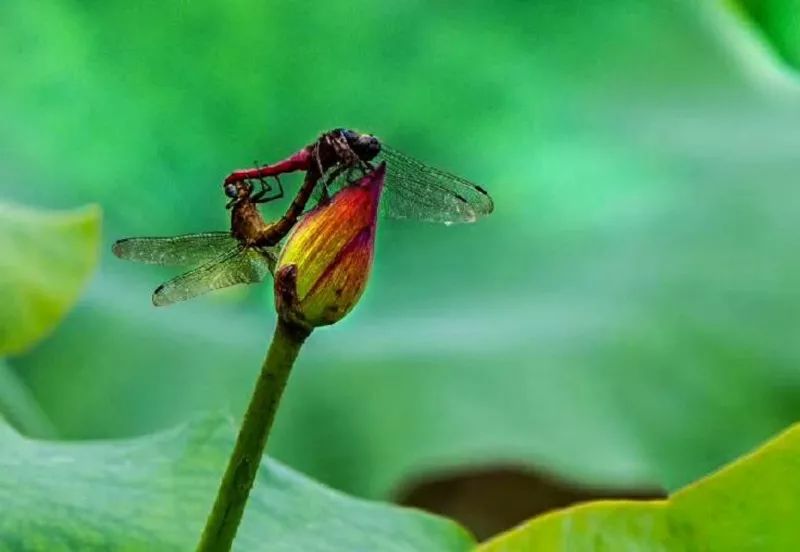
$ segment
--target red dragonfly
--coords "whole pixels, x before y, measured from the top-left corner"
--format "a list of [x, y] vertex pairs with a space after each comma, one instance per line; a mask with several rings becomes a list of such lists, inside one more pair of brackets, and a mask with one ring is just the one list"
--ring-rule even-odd
[[118, 240], [112, 247], [113, 253], [120, 258], [149, 264], [181, 266], [197, 266], [192, 270], [180, 275], [159, 286], [154, 292], [152, 298], [154, 305], [161, 306], [188, 299], [210, 291], [244, 283], [257, 283], [273, 272], [279, 248], [272, 245], [269, 238], [271, 225], [264, 220], [256, 205], [269, 200], [264, 189], [254, 193], [253, 185], [248, 182], [238, 182], [227, 189], [231, 198], [226, 207], [231, 209], [231, 231], [206, 232], [167, 237], [138, 237]]
[[279, 175], [296, 171], [306, 171], [306, 178], [287, 211], [269, 230], [262, 243], [277, 244], [288, 232], [302, 213], [313, 194], [317, 193], [317, 204], [323, 203], [337, 190], [354, 182], [374, 167], [375, 162], [385, 161], [387, 166], [382, 204], [383, 211], [393, 218], [409, 218], [448, 224], [473, 221], [493, 211], [493, 202], [485, 189], [465, 179], [415, 160], [383, 144], [375, 136], [341, 128], [323, 133], [317, 140], [286, 159], [270, 165], [235, 171], [226, 177], [223, 186], [227, 196], [236, 197], [238, 183], [259, 180], [264, 194], [273, 189], [263, 181], [267, 177], [275, 177], [279, 190], [266, 201], [284, 196]]
[[[224, 192], [230, 199], [226, 207], [232, 210], [230, 231], [196, 233], [170, 237], [144, 237], [121, 239], [114, 244], [113, 251], [120, 258], [151, 264], [168, 265], [196, 265], [194, 269], [158, 286], [153, 295], [153, 304], [160, 306], [191, 298], [210, 291], [238, 284], [261, 282], [274, 268], [278, 251], [277, 245], [302, 215], [312, 195], [317, 194], [316, 205], [323, 204], [338, 190], [354, 182], [373, 169], [378, 161], [388, 163], [381, 206], [389, 216], [446, 223], [470, 222], [493, 211], [492, 200], [483, 188], [464, 179], [414, 160], [384, 145], [374, 136], [344, 129], [336, 129], [322, 134], [318, 140], [286, 159], [271, 165], [233, 172], [224, 181]], [[283, 217], [273, 223], [265, 222], [256, 205], [283, 197], [283, 189], [277, 176], [294, 171], [306, 171], [304, 182]], [[277, 194], [265, 180], [273, 176], [278, 184]], [[254, 191], [253, 181], [260, 182], [260, 191]]]

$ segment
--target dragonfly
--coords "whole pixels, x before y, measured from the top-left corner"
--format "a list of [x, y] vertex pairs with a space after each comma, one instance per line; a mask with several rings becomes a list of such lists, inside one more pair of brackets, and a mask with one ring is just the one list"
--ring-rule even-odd
[[447, 224], [471, 222], [491, 213], [494, 208], [492, 199], [484, 188], [463, 178], [413, 159], [388, 146], [373, 135], [342, 128], [322, 133], [318, 139], [284, 160], [268, 165], [234, 171], [226, 177], [223, 183], [225, 194], [232, 198], [237, 194], [237, 185], [243, 182], [260, 181], [269, 191], [274, 189], [264, 184], [265, 179], [273, 177], [278, 185], [270, 200], [281, 198], [285, 193], [278, 176], [295, 171], [306, 171], [306, 178], [283, 216], [275, 222], [262, 237], [262, 243], [276, 244], [285, 236], [303, 213], [309, 201], [315, 196], [316, 205], [323, 204], [338, 190], [355, 182], [379, 162], [386, 162], [387, 166], [381, 210], [392, 218], [407, 218]]
[[273, 272], [280, 248], [266, 239], [272, 225], [264, 220], [257, 206], [270, 200], [271, 188], [264, 186], [256, 192], [252, 183], [244, 181], [231, 185], [228, 195], [230, 199], [226, 206], [231, 212], [231, 231], [202, 232], [168, 237], [137, 237], [118, 240], [112, 246], [113, 253], [119, 258], [150, 264], [170, 266], [191, 266], [195, 268], [160, 285], [152, 294], [153, 305], [162, 306], [192, 298], [211, 291], [239, 284], [258, 283]]

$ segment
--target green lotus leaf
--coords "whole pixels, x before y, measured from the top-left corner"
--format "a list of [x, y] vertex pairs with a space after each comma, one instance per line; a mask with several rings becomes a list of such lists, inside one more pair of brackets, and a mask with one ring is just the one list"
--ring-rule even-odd
[[562, 550], [572, 552], [595, 552], [601, 550], [639, 550], [651, 552], [669, 552], [699, 550], [714, 552], [780, 552], [800, 549], [800, 533], [795, 522], [800, 515], [800, 423], [767, 443], [756, 451], [737, 460], [718, 471], [674, 493], [667, 500], [649, 501], [601, 501], [587, 503], [536, 518], [481, 545], [479, 552], [509, 552], [543, 550]]
[[[20, 551], [192, 550], [196, 545], [232, 446], [235, 430], [228, 419], [206, 418], [157, 434], [127, 440], [67, 443], [34, 441], [22, 437], [4, 423], [0, 427], [0, 549]], [[276, 462], [264, 458], [234, 548], [243, 551], [308, 551], [377, 550], [394, 552], [427, 550], [466, 551], [474, 545], [470, 536], [455, 523], [417, 511], [355, 499], [325, 487]]]
[[98, 257], [100, 232], [100, 209], [95, 206], [64, 212], [46, 212], [0, 203], [0, 357], [21, 352], [50, 332], [74, 304], [92, 273]]

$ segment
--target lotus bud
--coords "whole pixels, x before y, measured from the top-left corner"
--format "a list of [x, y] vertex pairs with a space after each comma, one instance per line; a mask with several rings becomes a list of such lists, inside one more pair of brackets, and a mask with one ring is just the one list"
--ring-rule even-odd
[[385, 175], [385, 165], [383, 163], [355, 183], [345, 187], [333, 196], [331, 200], [308, 213], [289, 235], [277, 261], [275, 272], [275, 301], [279, 316], [287, 322], [309, 329], [335, 323], [344, 317], [357, 303], [366, 286], [373, 259], [378, 208]]

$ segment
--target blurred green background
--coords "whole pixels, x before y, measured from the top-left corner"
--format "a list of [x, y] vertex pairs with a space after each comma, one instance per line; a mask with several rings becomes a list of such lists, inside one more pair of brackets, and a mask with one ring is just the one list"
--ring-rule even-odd
[[[19, 424], [28, 435], [78, 439], [144, 434], [210, 410], [241, 413], [275, 322], [268, 285], [220, 293], [166, 309], [153, 309], [149, 292], [174, 272], [122, 263], [109, 253], [116, 238], [226, 229], [220, 181], [232, 169], [283, 158], [331, 127], [346, 126], [374, 133], [408, 154], [473, 179], [491, 191], [497, 212], [474, 225], [450, 227], [382, 220], [373, 278], [359, 307], [342, 324], [315, 333], [295, 367], [269, 453], [321, 481], [358, 496], [418, 500], [454, 515], [487, 502], [516, 512], [495, 523], [464, 513], [474, 531], [485, 534], [559, 502], [514, 479], [548, 480], [581, 496], [610, 488], [632, 494], [674, 489], [736, 457], [800, 417], [800, 384], [798, 331], [800, 114], [797, 85], [754, 28], [724, 2], [633, 0], [594, 2], [251, 2], [5, 0], [0, 6], [0, 187], [1, 199], [43, 208], [99, 203], [105, 211], [102, 266], [78, 306], [57, 331], [33, 350], [9, 360], [18, 393], [30, 393], [43, 413]], [[488, 472], [478, 490], [442, 500], [442, 491], [418, 491], [418, 483], [449, 481]]]

